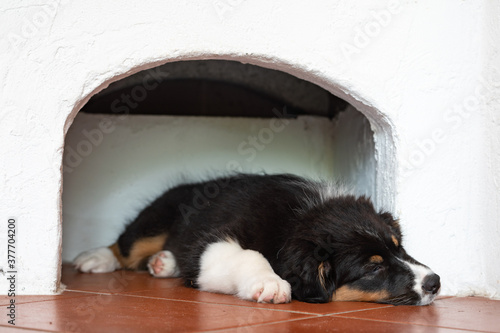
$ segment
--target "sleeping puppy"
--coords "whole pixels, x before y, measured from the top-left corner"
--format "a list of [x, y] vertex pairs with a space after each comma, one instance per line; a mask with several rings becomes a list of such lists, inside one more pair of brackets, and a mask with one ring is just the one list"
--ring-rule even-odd
[[268, 303], [288, 303], [293, 298], [301, 301], [319, 303], [334, 301], [368, 301], [391, 304], [428, 305], [434, 300], [440, 288], [440, 278], [427, 267], [408, 255], [402, 245], [402, 236], [398, 222], [387, 212], [378, 213], [368, 198], [341, 194], [330, 184], [312, 181], [291, 175], [248, 175], [242, 174], [199, 183], [183, 185], [170, 189], [145, 208], [125, 230], [115, 244], [81, 253], [74, 261], [76, 268], [83, 272], [110, 272], [120, 268], [137, 270], [146, 268], [155, 277], [182, 277], [187, 285], [206, 291], [236, 295], [242, 299]]

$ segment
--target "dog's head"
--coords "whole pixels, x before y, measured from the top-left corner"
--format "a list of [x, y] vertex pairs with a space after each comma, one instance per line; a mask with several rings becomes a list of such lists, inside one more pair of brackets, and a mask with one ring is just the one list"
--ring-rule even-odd
[[296, 231], [293, 241], [287, 242], [285, 258], [285, 277], [291, 284], [295, 299], [310, 302], [347, 301], [367, 301], [400, 305], [426, 305], [431, 303], [438, 294], [440, 287], [440, 278], [427, 267], [408, 255], [402, 245], [402, 237], [399, 223], [388, 213], [377, 213], [369, 200], [363, 197], [359, 198], [348, 196], [329, 200], [303, 213], [300, 217], [302, 221]]

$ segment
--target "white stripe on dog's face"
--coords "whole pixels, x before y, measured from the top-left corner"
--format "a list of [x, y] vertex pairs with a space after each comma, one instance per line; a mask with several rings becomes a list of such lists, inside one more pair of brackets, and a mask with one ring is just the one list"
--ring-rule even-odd
[[434, 274], [434, 272], [428, 268], [422, 265], [411, 263], [407, 261], [403, 261], [404, 264], [408, 266], [414, 275], [415, 276], [413, 290], [421, 297], [421, 301], [418, 305], [428, 305], [434, 300], [438, 293], [432, 294], [426, 293], [423, 288], [423, 284], [426, 277]]

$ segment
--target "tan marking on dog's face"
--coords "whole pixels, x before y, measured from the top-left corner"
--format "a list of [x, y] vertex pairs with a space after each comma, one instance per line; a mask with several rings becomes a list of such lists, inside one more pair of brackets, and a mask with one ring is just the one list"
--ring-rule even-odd
[[166, 240], [167, 236], [166, 234], [162, 234], [157, 236], [144, 238], [136, 241], [132, 246], [130, 253], [128, 257], [124, 257], [121, 253], [117, 242], [109, 247], [123, 268], [124, 267], [130, 269], [137, 269], [140, 263], [146, 258], [162, 250]]
[[395, 238], [395, 234], [394, 236], [393, 234], [391, 238], [396, 247], [400, 246], [399, 245], [399, 243], [396, 237]]
[[389, 293], [384, 290], [372, 292], [355, 289], [348, 286], [343, 286], [338, 288], [334, 294], [333, 293], [332, 301], [360, 301], [375, 302], [382, 301], [389, 298]]
[[383, 258], [379, 255], [373, 255], [375, 256], [371, 256], [369, 260], [372, 264], [373, 263], [379, 264], [383, 262]]

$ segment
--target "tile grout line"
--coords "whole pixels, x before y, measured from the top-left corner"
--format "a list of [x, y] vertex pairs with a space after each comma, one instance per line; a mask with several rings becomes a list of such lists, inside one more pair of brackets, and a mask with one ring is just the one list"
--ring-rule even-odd
[[[382, 305], [375, 308], [360, 309], [322, 314], [309, 312], [271, 308], [257, 307], [255, 302], [248, 302], [249, 305], [230, 304], [201, 301], [196, 301], [181, 299], [162, 298], [158, 297], [118, 293], [105, 293], [68, 289], [66, 291], [80, 294], [65, 297], [42, 300], [38, 300], [21, 303], [25, 305], [34, 303], [47, 302], [57, 302], [71, 299], [95, 296], [120, 296], [168, 301], [189, 303], [211, 305], [219, 305], [245, 309], [267, 310], [304, 315], [303, 317], [292, 319], [287, 319], [265, 322], [236, 326], [198, 331], [201, 332], [224, 332], [235, 329], [264, 328], [271, 325], [280, 325], [290, 322], [296, 322], [306, 320], [317, 320], [316, 318], [328, 317], [340, 319], [361, 320], [368, 322], [375, 322], [389, 324], [402, 325], [408, 327], [412, 327], [441, 328], [445, 329], [456, 330], [462, 332], [495, 332], [493, 331], [479, 331], [479, 330], [456, 327], [442, 326], [422, 323], [401, 322], [390, 320], [353, 317], [354, 314], [360, 312], [384, 309], [395, 308], [393, 305]], [[49, 330], [42, 330], [26, 327], [17, 327], [15, 328], [46, 332], [54, 332]], [[0, 324], [0, 328], [5, 326]], [[146, 290], [144, 290], [134, 292], [141, 292]]]
[[58, 331], [41, 329], [26, 327], [17, 326], [17, 324], [15, 327], [3, 325], [4, 324], [0, 324], [0, 328], [5, 327], [7, 327], [16, 330], [16, 329], [20, 331], [22, 330], [26, 330], [30, 332], [42, 332], [55, 333], [60, 332], [62, 331]]
[[[70, 296], [62, 298], [56, 299], [51, 299], [37, 300], [29, 301], [23, 302], [25, 301], [19, 301], [21, 302], [16, 301], [16, 305], [23, 305], [35, 303], [46, 302], [50, 302], [59, 301], [65, 299], [70, 299], [82, 297], [86, 297], [82, 295], [76, 295], [74, 296]], [[39, 296], [43, 297], [43, 295], [24, 295], [27, 296]], [[1, 307], [5, 306], [2, 304], [0, 304]], [[56, 297], [60, 295], [54, 295]], [[4, 305], [7, 306], [7, 304]]]
[[351, 310], [339, 312], [333, 313], [324, 314], [323, 316], [332, 316], [344, 314], [350, 313], [354, 313], [366, 311], [371, 311], [375, 310], [391, 308], [395, 306], [389, 305], [385, 306], [383, 306], [374, 308], [364, 309]]
[[73, 290], [69, 289], [65, 291], [67, 291], [76, 292], [74, 293], [88, 294], [87, 296], [97, 295], [106, 296], [117, 296], [122, 295], [118, 293], [114, 293], [98, 292], [89, 291]]
[[188, 300], [169, 298], [164, 298], [158, 297], [137, 295], [120, 293], [105, 293], [85, 291], [71, 290], [67, 291], [78, 292], [91, 295], [116, 296], [120, 296], [129, 297], [151, 299], [169, 301], [189, 303], [203, 304], [210, 305], [220, 305], [224, 306], [246, 308], [253, 309], [274, 311], [281, 312], [286, 312], [300, 314], [316, 316], [322, 316], [322, 314], [292, 310], [274, 309], [249, 306], [233, 304], [208, 302]]
[[[308, 315], [319, 317], [344, 315], [349, 313], [353, 313], [383, 309], [394, 307], [392, 305], [388, 305], [374, 308], [352, 310], [330, 313], [319, 313], [294, 310], [288, 310], [267, 308], [234, 304], [220, 303], [188, 300], [169, 298], [165, 298], [150, 296], [146, 296], [122, 293], [108, 293], [70, 289], [66, 289], [65, 291], [83, 294], [89, 294], [87, 295], [66, 297], [63, 299], [70, 299], [79, 297], [83, 297], [95, 295], [108, 296], [125, 296], [139, 298], [143, 298], [178, 302], [202, 304], [215, 305], [219, 305], [244, 308], [266, 310]], [[38, 301], [24, 302], [18, 304], [25, 304], [52, 301], [59, 301], [55, 299], [52, 300], [48, 299]], [[345, 318], [358, 319], [363, 319], [354, 317], [344, 316]], [[149, 289], [138, 291], [137, 292], [149, 291]], [[382, 320], [380, 321], [387, 322]]]
[[143, 298], [161, 300], [173, 301], [191, 303], [211, 305], [219, 305], [233, 307], [252, 309], [265, 310], [273, 311], [278, 312], [284, 312], [300, 314], [315, 316], [321, 316], [321, 314], [313, 313], [309, 312], [305, 312], [294, 310], [290, 310], [276, 309], [260, 307], [240, 305], [234, 304], [220, 303], [216, 303], [199, 301], [187, 300], [177, 299], [163, 298], [150, 296], [146, 296], [126, 294], [121, 294], [119, 295], [139, 298]]
[[368, 311], [374, 310], [385, 309], [393, 307], [392, 305], [380, 306], [381, 307], [363, 309], [351, 310], [344, 311], [340, 312], [326, 313], [320, 313], [310, 312], [295, 310], [286, 310], [274, 308], [268, 308], [234, 304], [199, 301], [188, 300], [169, 298], [163, 298], [159, 297], [138, 295], [123, 293], [105, 293], [67, 289], [67, 291], [78, 292], [83, 293], [87, 293], [91, 295], [95, 294], [99, 295], [120, 296], [127, 296], [131, 297], [152, 299], [172, 301], [192, 303], [200, 304], [221, 305], [235, 307], [268, 310], [273, 311], [294, 313], [301, 314], [312, 315], [320, 317], [323, 316], [330, 316], [350, 313]]
[[[423, 327], [435, 327], [449, 329], [457, 329], [462, 331], [475, 332], [480, 332], [475, 330], [443, 326], [437, 326], [414, 323], [406, 323], [394, 321], [378, 319], [372, 319], [352, 317], [346, 314], [390, 308], [394, 306], [389, 305], [381, 307], [365, 309], [361, 309], [338, 312], [322, 314], [318, 313], [293, 310], [287, 310], [272, 308], [263, 308], [259, 307], [234, 304], [221, 303], [201, 301], [167, 298], [129, 294], [125, 293], [106, 293], [69, 289], [65, 291], [91, 295], [114, 296], [121, 296], [169, 301], [200, 304], [215, 305], [219, 305], [231, 307], [266, 310], [307, 315], [307, 317], [266, 323], [244, 326], [241, 327], [256, 327], [266, 325], [277, 324], [286, 322], [324, 317], [328, 317], [345, 318], [359, 320], [372, 321], [384, 323], [389, 323], [401, 325], [411, 325]], [[27, 302], [22, 304], [49, 301], [56, 301], [54, 300], [40, 300], [42, 301]], [[69, 299], [84, 296], [76, 296], [72, 297], [66, 297]], [[138, 292], [149, 291], [147, 290], [135, 291]], [[221, 330], [227, 330], [232, 328], [225, 328]]]
[[[222, 332], [234, 329], [241, 329], [263, 327], [273, 325], [282, 324], [284, 323], [301, 321], [317, 319], [323, 317], [334, 317], [340, 319], [348, 319], [379, 322], [387, 324], [393, 324], [407, 326], [429, 327], [436, 328], [441, 328], [464, 332], [491, 332], [489, 331], [482, 331], [451, 327], [443, 326], [437, 326], [427, 325], [412, 323], [407, 323], [387, 321], [371, 319], [351, 317], [338, 316], [332, 315], [323, 315], [325, 316], [298, 318], [294, 319], [277, 321], [273, 322], [253, 324], [241, 326], [237, 326], [211, 330], [195, 331], [198, 332]], [[494, 331], [490, 333], [495, 333]]]
[[208, 330], [196, 331], [197, 332], [221, 332], [234, 329], [241, 329], [252, 328], [271, 325], [277, 324], [281, 324], [290, 322], [294, 322], [303, 320], [316, 319], [322, 317], [320, 316], [316, 317], [311, 317], [299, 318], [284, 320], [275, 321], [264, 323], [251, 324], [249, 325], [235, 326], [218, 329], [212, 329]]
[[[294, 322], [304, 320], [316, 319], [324, 317], [336, 317], [341, 319], [344, 318], [355, 319], [359, 318], [336, 316], [339, 314], [351, 313], [358, 312], [390, 308], [395, 306], [389, 305], [370, 309], [363, 309], [341, 312], [333, 314], [316, 314], [316, 317], [310, 316], [312, 317], [297, 318], [295, 319], [283, 320], [272, 322], [254, 324], [241, 326], [237, 326], [220, 329], [210, 330], [196, 331], [199, 332], [221, 332], [237, 328], [238, 329], [253, 328], [285, 323], [290, 322]], [[412, 325], [414, 324], [406, 323], [408, 324], [395, 322], [396, 324], [407, 325]], [[370, 321], [369, 318], [365, 320]], [[471, 331], [474, 332], [479, 332], [477, 331]]]
[[[484, 332], [486, 331], [473, 330], [464, 328], [460, 328], [444, 326], [438, 326], [423, 324], [415, 323], [401, 322], [388, 320], [363, 318], [353, 317], [341, 315], [332, 315], [329, 317], [344, 318], [367, 321], [372, 321], [384, 323], [387, 323], [413, 326], [426, 327], [442, 328], [447, 329], [457, 330], [469, 332]], [[495, 332], [490, 332], [493, 333]]]

